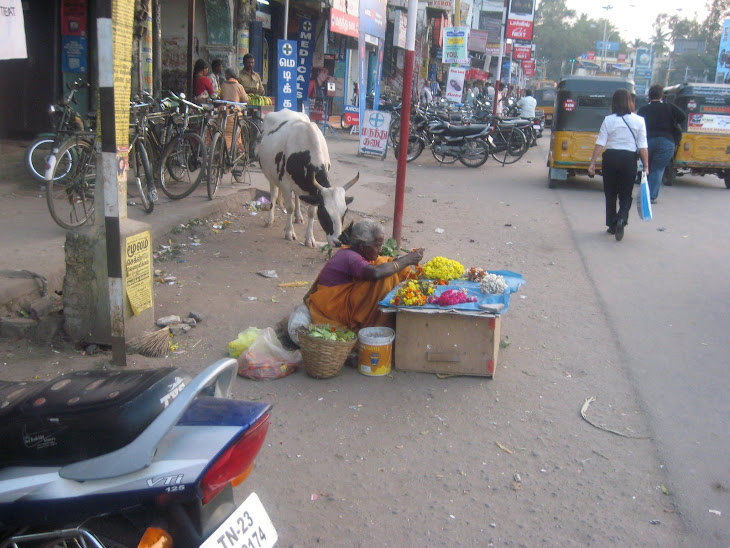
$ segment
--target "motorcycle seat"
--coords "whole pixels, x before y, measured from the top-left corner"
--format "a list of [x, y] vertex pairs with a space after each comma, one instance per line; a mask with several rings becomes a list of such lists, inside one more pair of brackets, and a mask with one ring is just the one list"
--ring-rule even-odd
[[67, 373], [46, 382], [23, 383], [0, 381], [0, 437], [3, 441], [0, 451], [0, 467], [19, 464], [28, 465], [60, 465], [86, 459], [113, 451], [128, 444], [146, 428], [185, 386], [186, 379], [175, 367], [145, 370], [109, 371], [96, 370]]
[[476, 135], [482, 132], [486, 129], [490, 129], [490, 126], [485, 124], [473, 124], [471, 125], [460, 126], [458, 125], [450, 125], [446, 133], [452, 136], [465, 136]]

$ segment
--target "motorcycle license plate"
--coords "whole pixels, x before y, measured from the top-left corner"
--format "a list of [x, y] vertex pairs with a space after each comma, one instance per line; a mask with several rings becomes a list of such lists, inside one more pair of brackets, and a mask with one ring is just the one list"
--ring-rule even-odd
[[541, 129], [541, 125], [539, 124], [533, 124], [533, 128], [537, 130], [540, 130]]
[[231, 515], [199, 548], [268, 548], [273, 547], [278, 539], [277, 533], [258, 496], [253, 492]]

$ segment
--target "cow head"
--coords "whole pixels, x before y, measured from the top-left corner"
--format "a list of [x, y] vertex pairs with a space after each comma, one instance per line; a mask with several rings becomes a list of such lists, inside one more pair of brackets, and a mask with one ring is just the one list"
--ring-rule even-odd
[[305, 194], [300, 195], [300, 199], [306, 203], [317, 207], [317, 216], [320, 224], [326, 235], [328, 243], [333, 246], [339, 247], [341, 245], [338, 239], [343, 230], [343, 223], [345, 215], [347, 211], [347, 205], [351, 203], [354, 198], [346, 196], [346, 191], [358, 181], [359, 177], [359, 172], [354, 178], [341, 187], [324, 187], [315, 181], [314, 184], [317, 189], [317, 195]]

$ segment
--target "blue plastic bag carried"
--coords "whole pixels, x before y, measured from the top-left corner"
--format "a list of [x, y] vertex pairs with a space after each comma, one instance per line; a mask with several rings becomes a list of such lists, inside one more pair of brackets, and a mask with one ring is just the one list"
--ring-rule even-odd
[[652, 212], [649, 187], [646, 174], [642, 173], [639, 196], [637, 202], [637, 209], [640, 219], [644, 221], [650, 221], [652, 218]]

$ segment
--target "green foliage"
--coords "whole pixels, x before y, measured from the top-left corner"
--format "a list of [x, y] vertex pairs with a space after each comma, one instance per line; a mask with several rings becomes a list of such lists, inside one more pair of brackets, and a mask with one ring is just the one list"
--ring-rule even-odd
[[335, 341], [348, 341], [353, 340], [356, 336], [354, 332], [346, 328], [341, 328], [331, 327], [327, 325], [310, 325], [309, 332], [309, 336], [313, 338], [318, 338]]
[[392, 237], [385, 240], [382, 247], [381, 252], [381, 256], [398, 257], [398, 248], [397, 241]]

